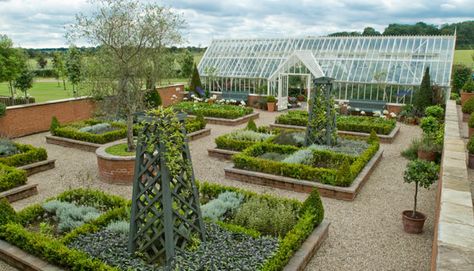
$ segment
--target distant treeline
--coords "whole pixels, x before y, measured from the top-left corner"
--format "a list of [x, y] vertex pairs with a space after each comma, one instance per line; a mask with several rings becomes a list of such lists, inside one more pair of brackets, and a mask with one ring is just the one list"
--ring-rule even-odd
[[382, 33], [371, 27], [367, 27], [361, 32], [353, 31], [355, 32], [338, 32], [327, 35], [330, 36], [366, 36], [389, 35], [450, 35], [454, 34], [456, 28], [457, 36], [456, 49], [474, 49], [474, 21], [465, 21], [451, 24], [446, 24], [439, 26], [431, 24], [427, 24], [423, 22], [419, 22], [415, 24], [389, 24]]

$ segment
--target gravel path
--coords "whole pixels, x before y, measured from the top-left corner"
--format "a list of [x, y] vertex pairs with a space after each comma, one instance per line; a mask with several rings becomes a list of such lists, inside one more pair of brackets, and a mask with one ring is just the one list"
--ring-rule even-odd
[[[323, 198], [327, 218], [331, 223], [329, 237], [305, 270], [428, 270], [430, 261], [435, 199], [435, 189], [421, 191], [419, 195], [419, 207], [428, 217], [424, 233], [420, 235], [409, 235], [404, 233], [401, 224], [401, 214], [402, 210], [411, 208], [414, 188], [410, 185], [404, 184], [402, 175], [406, 161], [399, 153], [412, 139], [420, 134], [419, 128], [403, 125], [397, 140], [391, 144], [382, 146], [385, 151], [383, 158], [355, 201], [347, 202]], [[131, 187], [106, 184], [97, 180], [96, 154], [44, 143], [46, 132], [18, 139], [18, 141], [46, 147], [50, 158], [57, 159], [56, 169], [34, 175], [29, 178], [29, 183], [39, 183], [39, 195], [14, 203], [17, 210], [33, 203], [40, 202], [65, 190], [75, 187], [92, 187], [129, 198], [131, 197]], [[245, 126], [233, 127], [209, 125], [212, 129], [211, 135], [192, 142], [190, 145], [194, 168], [197, 179], [241, 187], [264, 193], [269, 193], [304, 200], [307, 195], [299, 193], [225, 180], [223, 168], [232, 165], [232, 163], [208, 157], [206, 149], [215, 147], [213, 140], [217, 136]], [[261, 112], [256, 125], [267, 125], [275, 121], [276, 113]], [[0, 261], [0, 271], [4, 270]]]

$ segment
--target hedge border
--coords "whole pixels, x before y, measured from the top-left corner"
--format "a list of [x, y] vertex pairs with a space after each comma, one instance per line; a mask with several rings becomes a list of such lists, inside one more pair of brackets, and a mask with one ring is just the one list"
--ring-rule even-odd
[[0, 164], [0, 177], [0, 192], [4, 192], [19, 186], [26, 184], [27, 180], [27, 174], [25, 170], [18, 169], [14, 167], [9, 166], [2, 164]]
[[3, 164], [14, 167], [18, 167], [23, 166], [37, 162], [47, 160], [48, 156], [46, 150], [47, 149], [31, 146], [33, 145], [26, 144], [14, 143], [14, 144], [20, 152], [20, 153], [5, 157], [0, 158], [0, 164]]

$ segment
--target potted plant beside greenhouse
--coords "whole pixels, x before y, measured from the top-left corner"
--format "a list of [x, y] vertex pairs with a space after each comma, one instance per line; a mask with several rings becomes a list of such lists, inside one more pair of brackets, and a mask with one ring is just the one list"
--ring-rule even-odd
[[276, 111], [276, 98], [273, 96], [268, 96], [267, 99], [267, 108], [269, 112], [273, 112]]
[[468, 80], [464, 85], [461, 92], [461, 104], [464, 105], [466, 101], [473, 97], [474, 97], [474, 81], [472, 78]]
[[416, 159], [417, 160], [410, 161], [408, 164], [404, 174], [404, 181], [407, 183], [415, 183], [415, 187], [414, 202], [413, 210], [403, 210], [402, 215], [403, 224], [405, 232], [410, 233], [417, 234], [422, 232], [425, 220], [426, 220], [426, 215], [422, 213], [417, 211], [417, 204], [418, 188], [421, 187], [428, 189], [438, 178], [439, 167], [435, 163]]
[[463, 122], [467, 122], [468, 121], [470, 116], [474, 111], [474, 97], [472, 97], [468, 99], [468, 100], [463, 103], [462, 108], [463, 118]]

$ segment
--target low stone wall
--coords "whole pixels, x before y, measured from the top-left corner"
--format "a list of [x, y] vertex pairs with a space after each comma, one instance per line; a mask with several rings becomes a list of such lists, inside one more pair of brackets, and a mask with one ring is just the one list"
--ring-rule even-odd
[[446, 107], [444, 147], [443, 151], [440, 178], [438, 183], [437, 204], [435, 227], [435, 234], [433, 244], [431, 270], [474, 270], [474, 218], [472, 198], [469, 179], [468, 179], [466, 151], [464, 142], [461, 137], [459, 122], [455, 101], [449, 100]]
[[7, 114], [0, 118], [0, 135], [12, 138], [19, 137], [49, 130], [52, 117], [56, 116], [61, 123], [67, 123], [87, 119], [92, 117], [95, 107], [94, 101], [88, 97], [66, 99], [48, 102], [22, 105], [7, 107], [6, 113]]
[[127, 141], [123, 140], [122, 141], [109, 143], [101, 146], [96, 151], [99, 173], [100, 179], [105, 182], [113, 184], [118, 184], [131, 185], [133, 182], [134, 171], [135, 161], [135, 156], [117, 156], [111, 155], [105, 152], [105, 149], [111, 146], [122, 143]]
[[162, 87], [160, 87], [156, 88], [156, 89], [160, 95], [162, 101], [162, 105], [165, 107], [175, 104], [182, 101], [186, 93], [184, 90], [184, 85], [182, 84], [175, 84], [177, 85], [173, 85]]

